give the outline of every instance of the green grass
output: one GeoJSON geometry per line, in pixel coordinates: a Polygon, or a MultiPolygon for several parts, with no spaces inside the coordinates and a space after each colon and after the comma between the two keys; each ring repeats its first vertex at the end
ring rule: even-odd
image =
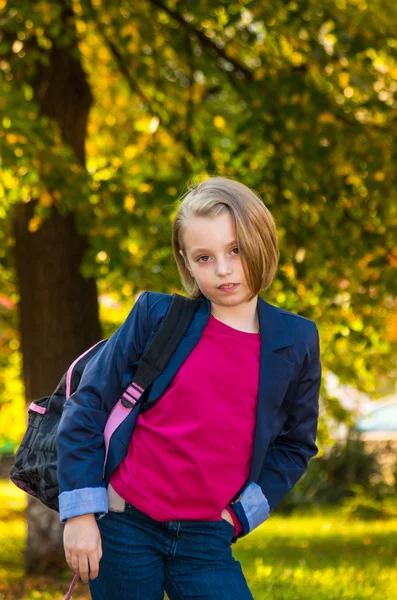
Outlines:
{"type": "MultiPolygon", "coordinates": [[[[343,599],[362,600],[397,600],[397,518],[386,521],[347,521],[339,508],[332,510],[306,509],[289,517],[273,514],[267,522],[233,546],[234,555],[241,563],[255,600],[339,600],[343,599]]],[[[23,515],[27,497],[10,482],[0,480],[0,600],[61,600],[68,587],[72,573],[68,568],[58,577],[25,577],[23,565],[24,542],[26,531],[23,515]]],[[[90,600],[88,585],[78,582],[72,600],[90,600]]]]}

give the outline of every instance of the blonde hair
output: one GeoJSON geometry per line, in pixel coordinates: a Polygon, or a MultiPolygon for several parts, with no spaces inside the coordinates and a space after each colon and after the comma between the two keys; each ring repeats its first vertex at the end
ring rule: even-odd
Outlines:
{"type": "Polygon", "coordinates": [[[252,294],[248,300],[252,299],[262,290],[266,290],[271,284],[277,271],[279,258],[279,251],[274,218],[257,193],[238,181],[225,177],[213,176],[199,183],[190,183],[184,199],[177,200],[179,207],[172,224],[172,248],[183,287],[190,298],[198,298],[202,293],[194,278],[192,277],[180,251],[187,255],[183,242],[183,234],[191,219],[195,217],[202,217],[213,218],[226,211],[230,211],[236,230],[236,239],[239,250],[242,255],[242,264],[247,282],[252,294]]]}

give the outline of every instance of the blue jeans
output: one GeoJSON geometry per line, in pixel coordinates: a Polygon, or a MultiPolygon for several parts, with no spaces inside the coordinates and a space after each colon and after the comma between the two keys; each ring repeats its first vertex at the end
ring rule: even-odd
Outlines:
{"type": "Polygon", "coordinates": [[[223,518],[218,521],[180,520],[156,521],[126,502],[124,512],[109,512],[97,522],[101,533],[103,554],[100,562],[98,578],[89,581],[92,600],[164,600],[164,589],[171,600],[253,600],[239,561],[233,557],[231,543],[234,532],[233,526],[223,518]]]}

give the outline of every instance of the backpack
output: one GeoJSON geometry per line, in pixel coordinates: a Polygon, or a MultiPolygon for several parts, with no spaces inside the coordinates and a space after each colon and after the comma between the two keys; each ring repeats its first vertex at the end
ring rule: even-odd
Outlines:
{"type": "MultiPolygon", "coordinates": [[[[28,409],[28,421],[27,428],[16,454],[10,473],[10,477],[14,484],[32,496],[36,497],[49,508],[59,512],[58,496],[59,492],[57,477],[57,430],[65,401],[77,389],[84,370],[90,360],[108,340],[104,339],[98,342],[77,358],[69,367],[59,382],[53,393],[32,402],[28,409]]],[[[165,368],[186,331],[198,306],[198,299],[185,298],[175,292],[168,310],[150,345],[146,348],[138,363],[134,377],[110,413],[104,430],[105,448],[105,470],[110,440],[114,432],[132,410],[144,412],[146,399],[141,396],[165,368]]]]}

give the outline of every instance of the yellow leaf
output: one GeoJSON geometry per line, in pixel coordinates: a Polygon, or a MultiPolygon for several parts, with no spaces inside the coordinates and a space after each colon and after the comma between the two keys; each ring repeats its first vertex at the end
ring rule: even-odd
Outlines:
{"type": "Polygon", "coordinates": [[[350,323],[350,328],[355,331],[362,331],[364,326],[362,321],[359,319],[353,319],[350,323]]]}
{"type": "Polygon", "coordinates": [[[16,134],[12,133],[8,133],[6,136],[6,139],[9,144],[12,145],[18,142],[18,137],[16,134]]]}
{"type": "Polygon", "coordinates": [[[125,197],[124,202],[124,209],[129,212],[132,213],[134,210],[135,204],[136,202],[134,197],[133,194],[129,194],[125,197]]]}
{"type": "Polygon", "coordinates": [[[387,257],[388,263],[389,261],[390,266],[394,268],[397,267],[397,259],[391,255],[389,254],[387,257]]]}
{"type": "Polygon", "coordinates": [[[135,256],[136,254],[137,256],[139,252],[139,248],[136,243],[132,242],[128,244],[128,250],[130,253],[131,254],[135,256]]]}
{"type": "Polygon", "coordinates": [[[134,34],[135,30],[130,23],[122,27],[120,31],[122,37],[126,37],[134,34]]]}
{"type": "Polygon", "coordinates": [[[52,197],[45,188],[43,188],[40,195],[39,200],[39,204],[43,206],[48,207],[52,205],[53,201],[52,197]]]}
{"type": "Polygon", "coordinates": [[[122,293],[126,296],[131,296],[133,292],[133,290],[131,284],[127,283],[128,284],[124,284],[122,288],[122,293]]]}
{"type": "Polygon", "coordinates": [[[299,52],[293,52],[291,56],[291,62],[292,62],[294,66],[300,66],[303,62],[303,55],[299,52]]]}
{"type": "Polygon", "coordinates": [[[99,50],[98,53],[98,57],[100,61],[108,63],[108,61],[109,63],[111,58],[110,53],[106,47],[102,46],[99,50]]]}
{"type": "Polygon", "coordinates": [[[36,216],[31,219],[30,220],[28,226],[28,230],[33,233],[39,230],[43,222],[42,218],[40,216],[36,216]]]}
{"type": "Polygon", "coordinates": [[[357,175],[354,174],[350,175],[346,179],[348,183],[354,185],[359,185],[362,183],[362,179],[357,175]]]}
{"type": "Polygon", "coordinates": [[[283,271],[284,271],[288,279],[294,279],[295,275],[295,269],[293,265],[292,264],[288,264],[283,267],[283,271]]]}
{"type": "Polygon", "coordinates": [[[135,41],[133,40],[132,40],[128,43],[127,48],[131,54],[135,54],[137,51],[139,47],[135,41]]]}
{"type": "Polygon", "coordinates": [[[114,115],[110,114],[108,114],[105,119],[105,121],[108,126],[112,126],[115,125],[116,121],[114,115]]]}
{"type": "Polygon", "coordinates": [[[335,122],[336,120],[335,115],[329,112],[323,112],[318,116],[318,120],[322,123],[330,124],[335,122]]]}
{"type": "Polygon", "coordinates": [[[267,72],[265,68],[262,67],[257,69],[254,72],[254,79],[256,80],[260,80],[264,78],[267,72]]]}
{"type": "Polygon", "coordinates": [[[84,21],[78,20],[76,20],[76,28],[78,32],[78,33],[83,34],[85,33],[87,29],[87,25],[84,21]]]}
{"type": "Polygon", "coordinates": [[[341,87],[343,89],[347,87],[349,83],[350,75],[349,73],[345,72],[344,72],[339,75],[339,83],[341,87]]]}
{"type": "Polygon", "coordinates": [[[18,178],[13,176],[9,173],[7,172],[3,172],[3,183],[5,188],[11,189],[17,186],[19,182],[18,178]]]}
{"type": "Polygon", "coordinates": [[[130,145],[126,147],[124,151],[124,157],[128,159],[131,159],[135,157],[137,151],[135,146],[130,145]]]}
{"type": "Polygon", "coordinates": [[[112,160],[112,166],[116,169],[118,169],[123,163],[123,161],[119,158],[121,157],[114,157],[112,160]]]}
{"type": "Polygon", "coordinates": [[[224,129],[226,125],[226,121],[225,120],[222,116],[218,115],[214,117],[213,122],[214,124],[217,129],[224,129]]]}
{"type": "Polygon", "coordinates": [[[151,191],[152,191],[153,186],[150,184],[143,182],[138,187],[138,191],[142,193],[147,193],[151,191]]]}

